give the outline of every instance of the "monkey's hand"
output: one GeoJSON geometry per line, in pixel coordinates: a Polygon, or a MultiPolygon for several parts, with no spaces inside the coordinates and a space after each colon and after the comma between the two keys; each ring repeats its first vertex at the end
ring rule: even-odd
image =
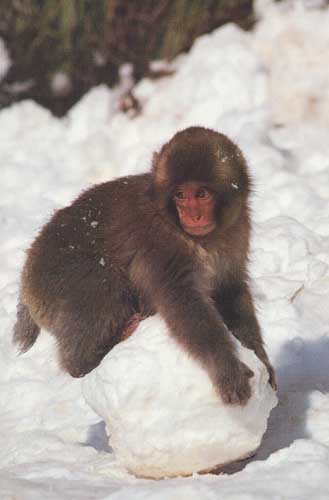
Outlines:
{"type": "Polygon", "coordinates": [[[276,392],[278,387],[277,384],[275,372],[271,364],[268,362],[269,363],[265,363],[265,365],[269,374],[269,382],[272,387],[276,392]]]}
{"type": "Polygon", "coordinates": [[[263,362],[267,369],[269,376],[269,382],[272,387],[276,392],[277,390],[277,385],[275,373],[274,369],[271,364],[268,357],[266,352],[263,346],[258,344],[253,349],[258,358],[263,362]]]}
{"type": "Polygon", "coordinates": [[[250,397],[251,395],[251,389],[249,379],[254,375],[253,371],[240,361],[233,355],[228,355],[225,360],[221,360],[218,365],[217,376],[217,386],[224,403],[229,404],[236,404],[245,405],[250,397]]]}

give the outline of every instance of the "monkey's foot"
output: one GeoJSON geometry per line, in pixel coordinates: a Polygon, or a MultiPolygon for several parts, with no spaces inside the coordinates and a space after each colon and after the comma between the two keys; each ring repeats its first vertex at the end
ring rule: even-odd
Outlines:
{"type": "Polygon", "coordinates": [[[138,327],[140,322],[144,319],[146,319],[146,317],[139,313],[136,313],[129,319],[125,326],[121,335],[121,340],[125,340],[131,336],[137,328],[138,327]]]}

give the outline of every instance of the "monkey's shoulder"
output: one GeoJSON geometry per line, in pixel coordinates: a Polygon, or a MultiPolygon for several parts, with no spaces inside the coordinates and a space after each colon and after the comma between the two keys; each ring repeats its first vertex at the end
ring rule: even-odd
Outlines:
{"type": "Polygon", "coordinates": [[[134,212],[142,202],[138,202],[141,198],[145,204],[147,198],[146,194],[149,190],[150,182],[150,176],[147,174],[138,175],[123,177],[110,181],[95,185],[82,192],[71,204],[56,211],[44,228],[47,231],[61,230],[62,234],[65,230],[70,231],[75,231],[82,230],[85,234],[90,229],[99,229],[102,224],[115,224],[116,220],[124,221],[129,214],[134,212]]]}
{"type": "Polygon", "coordinates": [[[116,179],[95,185],[82,192],[72,203],[71,205],[65,208],[70,212],[81,210],[90,210],[94,209],[100,211],[102,208],[104,211],[112,209],[117,209],[121,206],[126,207],[126,205],[132,206],[137,202],[139,198],[145,198],[150,190],[151,178],[151,174],[142,174],[138,175],[132,175],[116,178],[116,179]]]}

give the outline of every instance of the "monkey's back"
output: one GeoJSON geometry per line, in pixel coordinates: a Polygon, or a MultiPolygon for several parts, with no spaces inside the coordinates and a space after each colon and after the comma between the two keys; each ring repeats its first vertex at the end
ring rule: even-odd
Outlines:
{"type": "Polygon", "coordinates": [[[48,328],[58,313],[69,308],[71,313],[84,307],[90,307],[89,300],[105,301],[108,296],[108,289],[111,288],[111,297],[115,299],[115,289],[118,294],[117,300],[125,302],[122,297],[123,289],[126,296],[132,300],[129,281],[122,269],[121,261],[125,258],[125,247],[132,244],[126,240],[134,237],[134,226],[139,216],[138,211],[139,199],[141,195],[145,205],[145,194],[149,188],[149,174],[136,176],[131,176],[97,185],[84,192],[69,206],[57,211],[50,220],[42,229],[29,250],[22,275],[22,300],[29,308],[31,315],[39,325],[48,328]]]}

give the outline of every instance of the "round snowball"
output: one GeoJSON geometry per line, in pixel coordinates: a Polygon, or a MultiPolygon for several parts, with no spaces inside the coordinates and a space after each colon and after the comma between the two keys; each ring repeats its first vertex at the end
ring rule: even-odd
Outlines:
{"type": "Polygon", "coordinates": [[[268,381],[268,372],[253,352],[243,347],[237,342],[237,352],[240,359],[253,370],[255,376],[251,378],[252,395],[246,406],[224,404],[212,384],[205,370],[178,345],[170,335],[164,322],[158,315],[143,321],[131,337],[119,344],[105,357],[100,365],[83,379],[83,390],[86,401],[105,420],[110,439],[110,443],[120,463],[137,476],[156,478],[191,474],[195,472],[207,471],[249,456],[258,448],[265,430],[270,412],[277,402],[276,396],[268,381]]]}

